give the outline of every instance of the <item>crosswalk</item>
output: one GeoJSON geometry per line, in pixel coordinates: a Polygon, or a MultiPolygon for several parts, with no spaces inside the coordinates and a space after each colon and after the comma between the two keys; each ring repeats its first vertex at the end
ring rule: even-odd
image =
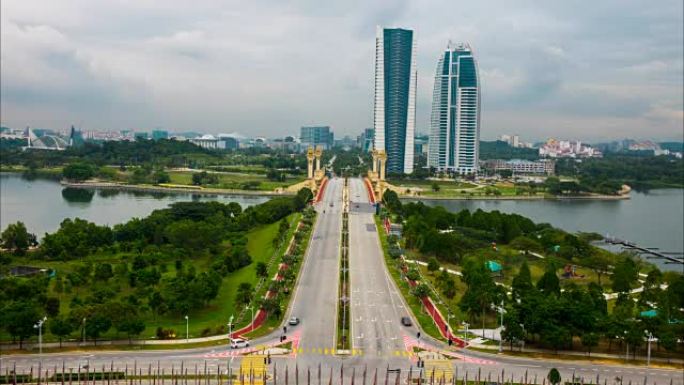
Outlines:
{"type": "Polygon", "coordinates": [[[460,360],[464,362],[469,363],[480,365],[496,365],[497,362],[490,360],[474,357],[466,356],[457,352],[449,350],[441,350],[437,349],[418,340],[405,334],[403,336],[403,340],[406,350],[412,352],[416,348],[421,350],[437,352],[443,355],[460,360]]]}

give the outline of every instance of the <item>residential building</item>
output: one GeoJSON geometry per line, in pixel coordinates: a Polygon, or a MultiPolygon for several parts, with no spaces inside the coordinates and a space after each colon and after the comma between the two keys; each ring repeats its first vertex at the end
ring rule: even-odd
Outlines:
{"type": "Polygon", "coordinates": [[[511,160],[491,159],[482,162],[482,167],[487,170],[490,170],[494,172],[505,170],[509,170],[516,174],[524,174],[528,175],[532,174],[543,175],[553,175],[555,172],[555,161],[551,159],[542,159],[538,161],[532,161],[516,159],[511,160]]]}
{"type": "Polygon", "coordinates": [[[412,30],[396,28],[392,29],[378,27],[376,35],[374,116],[374,149],[379,150],[384,150],[387,156],[386,171],[390,173],[412,173],[414,160],[414,141],[417,75],[414,32],[412,30]]]}
{"type": "Polygon", "coordinates": [[[448,170],[457,172],[461,174],[475,174],[478,169],[480,126],[480,88],[477,63],[470,46],[462,44],[452,45],[450,41],[447,48],[439,58],[436,71],[434,85],[428,160],[428,166],[441,170],[448,170]]]}
{"type": "Polygon", "coordinates": [[[546,143],[539,148],[539,154],[541,157],[560,158],[568,157],[569,158],[594,157],[602,157],[602,153],[597,149],[584,144],[580,141],[572,141],[549,139],[546,143]]]}
{"type": "Polygon", "coordinates": [[[328,150],[332,148],[334,143],[334,135],[329,126],[301,126],[300,138],[301,146],[305,151],[310,146],[316,147],[317,146],[322,146],[324,150],[328,150]]]}

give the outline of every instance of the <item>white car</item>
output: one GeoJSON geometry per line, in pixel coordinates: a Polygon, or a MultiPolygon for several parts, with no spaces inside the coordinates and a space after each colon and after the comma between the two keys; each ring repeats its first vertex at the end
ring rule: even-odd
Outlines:
{"type": "Polygon", "coordinates": [[[235,338],[237,339],[231,339],[230,347],[231,349],[235,349],[244,348],[249,346],[249,341],[239,338],[235,338]]]}

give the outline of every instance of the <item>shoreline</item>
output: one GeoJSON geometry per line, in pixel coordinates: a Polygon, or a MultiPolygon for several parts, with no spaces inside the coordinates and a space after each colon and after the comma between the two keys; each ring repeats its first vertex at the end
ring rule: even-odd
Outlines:
{"type": "Polygon", "coordinates": [[[124,191],[133,191],[159,193],[188,194],[211,195],[236,196],[266,196],[270,197],[279,196],[291,196],[296,194],[288,192],[237,190],[209,188],[200,188],[165,187],[153,185],[138,185],[124,184],[112,182],[74,182],[60,181],[61,186],[84,189],[108,189],[124,191]]]}
{"type": "Polygon", "coordinates": [[[476,197],[458,196],[421,196],[401,195],[398,197],[402,200],[416,200],[420,201],[441,200],[451,200],[456,201],[467,200],[471,201],[490,200],[522,200],[526,201],[547,200],[591,200],[602,201],[623,200],[627,200],[632,198],[627,194],[623,195],[618,195],[614,196],[610,195],[573,196],[480,196],[476,197]]]}

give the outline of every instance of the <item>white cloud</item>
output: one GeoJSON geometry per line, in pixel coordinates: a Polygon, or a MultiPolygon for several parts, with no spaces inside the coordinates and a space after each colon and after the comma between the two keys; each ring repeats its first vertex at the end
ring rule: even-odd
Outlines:
{"type": "Polygon", "coordinates": [[[419,88],[418,129],[427,130],[436,60],[449,39],[472,43],[480,65],[483,88],[483,137],[492,138],[507,131],[540,139],[557,128],[588,136],[640,135],[646,126],[664,137],[680,136],[682,124],[682,1],[670,0],[653,7],[644,1],[607,0],[596,5],[590,15],[574,2],[551,3],[490,1],[465,3],[448,1],[377,2],[353,1],[329,3],[307,0],[289,2],[273,1],[112,1],[68,0],[62,1],[12,0],[2,1],[2,123],[11,126],[39,125],[60,128],[83,119],[87,128],[147,128],[162,126],[172,129],[214,132],[233,131],[262,135],[296,133],[300,124],[328,123],[340,134],[355,134],[372,123],[374,33],[376,24],[414,28],[418,45],[419,88]]]}

